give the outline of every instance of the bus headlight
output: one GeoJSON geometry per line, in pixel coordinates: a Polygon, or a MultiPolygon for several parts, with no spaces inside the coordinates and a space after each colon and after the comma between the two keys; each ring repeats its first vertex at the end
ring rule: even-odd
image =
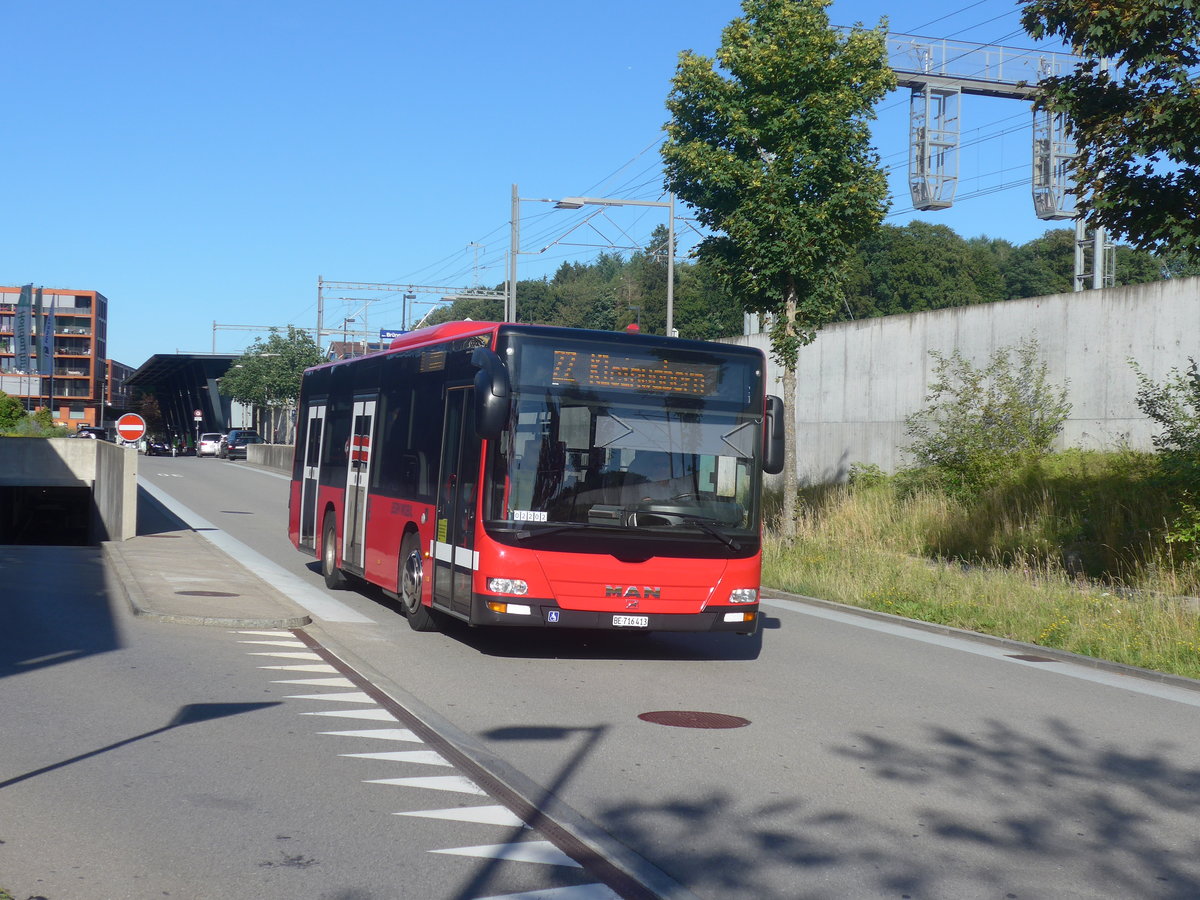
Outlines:
{"type": "Polygon", "coordinates": [[[528,590],[527,583],[523,580],[507,578],[499,578],[489,577],[486,582],[487,590],[493,593],[515,595],[525,595],[528,590]]]}
{"type": "Polygon", "coordinates": [[[758,588],[743,588],[732,590],[730,596],[730,603],[736,604],[753,603],[758,601],[758,588]]]}

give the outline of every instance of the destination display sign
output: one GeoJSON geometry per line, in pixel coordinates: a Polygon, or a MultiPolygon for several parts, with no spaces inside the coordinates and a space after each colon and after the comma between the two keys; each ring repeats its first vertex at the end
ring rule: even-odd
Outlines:
{"type": "Polygon", "coordinates": [[[579,350],[554,350],[552,382],[557,385],[570,384],[585,388],[602,388],[610,390],[625,390],[642,393],[712,397],[718,390],[721,369],[720,365],[658,358],[636,357],[622,354],[579,349],[579,350]]]}

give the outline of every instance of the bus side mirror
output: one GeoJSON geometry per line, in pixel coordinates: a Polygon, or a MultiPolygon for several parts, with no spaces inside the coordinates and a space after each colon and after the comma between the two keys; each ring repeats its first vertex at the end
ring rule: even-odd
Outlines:
{"type": "Polygon", "coordinates": [[[472,352],[471,363],[479,368],[474,379],[474,422],[476,434],[484,438],[493,438],[499,435],[507,423],[509,414],[510,384],[508,370],[498,355],[488,348],[478,347],[472,352]]]}
{"type": "Polygon", "coordinates": [[[763,471],[768,474],[778,474],[783,471],[785,462],[784,421],[785,410],[783,402],[778,396],[768,395],[766,399],[766,418],[764,432],[764,446],[763,471]]]}

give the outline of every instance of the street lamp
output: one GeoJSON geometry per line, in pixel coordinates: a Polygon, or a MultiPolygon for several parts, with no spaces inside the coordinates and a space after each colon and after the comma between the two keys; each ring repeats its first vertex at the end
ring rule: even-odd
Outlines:
{"type": "MultiPolygon", "coordinates": [[[[613,207],[628,206],[659,207],[669,209],[667,253],[666,334],[673,337],[675,222],[675,195],[671,193],[668,201],[651,201],[590,197],[565,197],[558,200],[542,201],[554,203],[555,209],[577,210],[589,205],[613,207]]],[[[521,199],[518,195],[517,184],[512,186],[512,236],[509,260],[509,290],[506,300],[505,321],[515,321],[516,307],[517,257],[519,253],[519,204],[521,199]]]]}

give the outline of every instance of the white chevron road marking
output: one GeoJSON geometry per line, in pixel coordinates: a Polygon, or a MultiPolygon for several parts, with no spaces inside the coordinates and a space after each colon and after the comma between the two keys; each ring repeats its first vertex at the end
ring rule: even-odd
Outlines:
{"type": "Polygon", "coordinates": [[[334,667],[325,663],[307,664],[283,665],[261,666],[257,667],[266,670],[273,670],[287,672],[336,673],[338,670],[334,667]]]}
{"type": "Polygon", "coordinates": [[[375,739],[423,743],[410,729],[400,729],[379,729],[321,732],[319,733],[325,735],[351,737],[359,737],[375,739]]]}
{"type": "Polygon", "coordinates": [[[564,853],[548,841],[527,841],[444,849],[428,851],[433,853],[476,857],[582,868],[581,864],[564,853]]]}
{"type": "Polygon", "coordinates": [[[294,638],[291,632],[284,630],[236,630],[231,633],[242,635],[287,638],[294,638]]]}
{"type": "Polygon", "coordinates": [[[484,791],[464,776],[458,775],[436,776],[366,780],[364,783],[372,784],[381,784],[405,787],[413,787],[470,794],[482,796],[489,796],[484,791]]]}
{"type": "Polygon", "coordinates": [[[378,702],[360,690],[351,692],[301,695],[289,695],[286,699],[304,699],[309,700],[372,704],[378,702]]]}
{"type": "Polygon", "coordinates": [[[445,820],[512,827],[530,828],[526,823],[504,806],[496,805],[488,805],[435,810],[424,810],[392,813],[393,815],[404,816],[433,818],[445,820]]]}
{"type": "Polygon", "coordinates": [[[374,721],[388,721],[393,722],[397,721],[393,715],[382,709],[374,709],[370,710],[337,710],[301,713],[302,715],[325,716],[360,719],[374,721]]]}
{"type": "Polygon", "coordinates": [[[273,684],[286,684],[302,686],[307,686],[315,688],[322,687],[354,688],[354,684],[349,679],[342,677],[334,677],[336,678],[313,679],[272,680],[273,684]]]}
{"type": "Polygon", "coordinates": [[[398,751],[374,753],[360,753],[338,754],[343,757],[415,763],[453,768],[453,765],[436,752],[431,750],[421,751],[398,751]]]}
{"type": "Polygon", "coordinates": [[[601,884],[586,884],[566,887],[534,890],[534,891],[494,896],[486,898],[478,898],[478,900],[620,900],[620,896],[605,885],[601,884]]]}

